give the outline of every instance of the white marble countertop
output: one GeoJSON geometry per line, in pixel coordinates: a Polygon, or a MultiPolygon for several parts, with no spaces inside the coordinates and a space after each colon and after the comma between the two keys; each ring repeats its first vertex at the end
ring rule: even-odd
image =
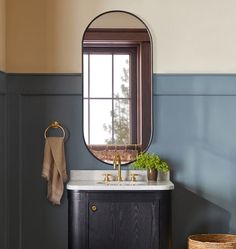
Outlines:
{"type": "Polygon", "coordinates": [[[70,180],[67,184],[67,190],[76,190],[99,191],[147,191],[170,190],[174,189],[174,185],[169,179],[169,174],[164,176],[160,174],[157,182],[148,182],[146,178],[146,171],[122,171],[124,180],[125,181],[119,182],[111,180],[110,182],[106,183],[103,182],[103,174],[108,173],[116,175],[117,171],[105,171],[101,170],[97,171],[87,170],[75,170],[70,172],[70,180]],[[132,172],[133,174],[134,172],[138,174],[137,181],[132,183],[133,182],[129,181],[127,175],[132,172]]]}
{"type": "Polygon", "coordinates": [[[94,181],[87,181],[83,180],[81,181],[70,181],[67,185],[67,189],[70,190],[90,190],[99,191],[97,190],[104,191],[116,191],[114,190],[121,191],[140,191],[161,190],[170,190],[174,189],[174,185],[171,181],[167,181],[147,182],[137,182],[133,183],[126,181],[118,183],[116,182],[112,182],[106,183],[94,181]]]}

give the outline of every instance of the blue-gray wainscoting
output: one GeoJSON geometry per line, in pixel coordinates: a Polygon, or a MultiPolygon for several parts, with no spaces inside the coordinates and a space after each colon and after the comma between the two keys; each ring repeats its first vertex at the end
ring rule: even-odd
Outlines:
{"type": "Polygon", "coordinates": [[[6,194],[6,157],[7,159],[6,152],[6,100],[6,76],[4,73],[0,72],[0,248],[6,248],[6,238],[7,236],[6,231],[7,227],[6,210],[7,197],[6,194]]]}
{"type": "MultiPolygon", "coordinates": [[[[154,132],[150,151],[158,153],[169,162],[172,168],[171,172],[176,188],[173,192],[173,249],[186,248],[187,236],[194,233],[215,232],[229,232],[236,233],[236,179],[236,110],[236,76],[232,75],[154,75],[154,96],[153,100],[154,124],[154,132]]],[[[43,131],[53,119],[59,120],[66,129],[68,136],[66,144],[66,153],[68,169],[110,169],[107,165],[100,163],[90,155],[83,142],[82,128],[81,75],[53,75],[7,74],[7,94],[8,126],[4,120],[6,116],[6,101],[4,89],[4,77],[0,75],[0,137],[7,133],[7,144],[5,140],[1,139],[0,150],[2,156],[7,145],[7,172],[4,166],[5,158],[0,158],[0,181],[1,187],[7,186],[7,198],[4,190],[0,189],[1,199],[0,213],[1,217],[7,211],[7,219],[5,223],[7,234],[0,235],[1,242],[4,235],[7,239],[8,245],[7,249],[47,249],[52,248],[67,249],[67,202],[65,193],[61,207],[53,206],[46,201],[46,183],[41,178],[41,166],[44,144],[43,131]],[[2,205],[2,198],[6,201],[7,205],[2,205]]],[[[0,231],[5,228],[0,224],[0,231]]]]}

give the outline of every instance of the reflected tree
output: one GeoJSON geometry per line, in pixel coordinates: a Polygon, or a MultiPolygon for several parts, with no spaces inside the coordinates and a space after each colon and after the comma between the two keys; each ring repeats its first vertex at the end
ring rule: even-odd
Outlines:
{"type": "Polygon", "coordinates": [[[129,144],[130,142],[130,123],[129,116],[130,118],[129,107],[129,99],[128,101],[129,95],[129,62],[130,61],[126,60],[126,65],[123,69],[123,76],[121,76],[121,82],[122,80],[121,89],[122,97],[118,94],[120,93],[115,94],[113,104],[113,110],[109,113],[112,117],[112,124],[106,125],[108,124],[103,125],[104,130],[108,132],[110,134],[110,138],[105,140],[106,144],[129,144]]]}

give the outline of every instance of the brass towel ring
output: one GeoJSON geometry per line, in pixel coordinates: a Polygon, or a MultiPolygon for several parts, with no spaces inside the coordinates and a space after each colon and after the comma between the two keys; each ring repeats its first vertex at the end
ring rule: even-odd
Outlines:
{"type": "Polygon", "coordinates": [[[57,128],[61,129],[61,130],[63,134],[63,138],[65,138],[65,132],[64,128],[60,125],[58,121],[55,121],[52,123],[45,129],[44,134],[45,140],[47,137],[47,132],[50,128],[59,129],[57,128]]]}

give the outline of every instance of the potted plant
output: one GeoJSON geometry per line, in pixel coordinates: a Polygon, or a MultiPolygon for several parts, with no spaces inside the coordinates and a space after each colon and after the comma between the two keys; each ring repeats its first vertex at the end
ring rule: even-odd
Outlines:
{"type": "Polygon", "coordinates": [[[169,170],[169,166],[166,161],[161,160],[159,156],[155,154],[146,152],[144,153],[140,153],[137,157],[136,161],[132,163],[133,168],[138,169],[146,169],[147,171],[147,175],[148,181],[156,181],[157,179],[157,172],[160,171],[164,173],[168,172],[169,170]]]}

